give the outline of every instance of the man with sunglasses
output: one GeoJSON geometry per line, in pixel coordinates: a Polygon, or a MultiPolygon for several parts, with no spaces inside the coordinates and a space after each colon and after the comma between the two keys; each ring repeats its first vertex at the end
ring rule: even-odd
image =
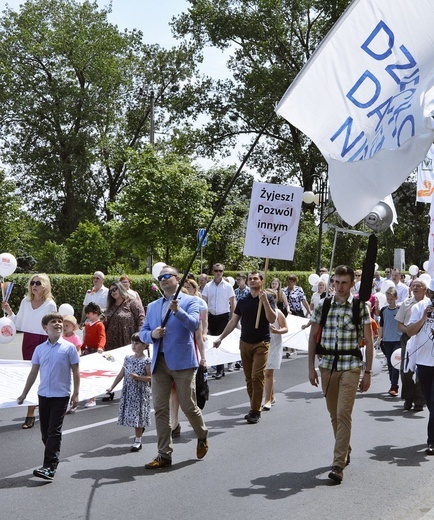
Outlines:
{"type": "Polygon", "coordinates": [[[99,306],[103,313],[107,306],[108,288],[104,286],[104,281],[105,275],[100,271],[96,271],[93,276],[93,288],[87,291],[84,299],[81,319],[80,323],[80,327],[82,328],[86,319],[86,315],[84,310],[87,305],[92,302],[99,306]]]}
{"type": "MultiPolygon", "coordinates": [[[[224,267],[221,263],[213,264],[213,269],[214,279],[206,285],[201,295],[208,305],[208,334],[212,336],[217,336],[221,334],[232,317],[235,306],[235,293],[233,287],[223,279],[224,267]]],[[[215,377],[217,380],[225,376],[224,365],[218,365],[215,377]]]]}
{"type": "MultiPolygon", "coordinates": [[[[158,278],[163,297],[149,304],[144,324],[140,333],[141,342],[153,344],[153,351],[151,369],[152,377],[151,382],[157,434],[158,454],[154,460],[145,465],[145,469],[158,469],[171,466],[173,449],[172,438],[172,429],[170,421],[170,396],[173,383],[175,383],[181,408],[191,425],[198,439],[196,454],[198,459],[202,459],[208,451],[208,431],[204,423],[201,411],[196,402],[195,387],[195,375],[198,364],[193,335],[199,326],[199,306],[197,298],[179,291],[177,299],[173,299],[180,281],[178,270],[169,266],[164,266],[158,278]]],[[[201,359],[200,364],[206,364],[206,359],[201,359]]]]}

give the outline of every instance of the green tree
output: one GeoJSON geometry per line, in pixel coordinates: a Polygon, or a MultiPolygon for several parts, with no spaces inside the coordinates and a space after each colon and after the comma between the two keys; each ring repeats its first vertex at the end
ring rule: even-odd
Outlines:
{"type": "MultiPolygon", "coordinates": [[[[346,0],[257,0],[247,2],[243,0],[195,0],[190,2],[188,11],[179,16],[173,25],[176,34],[193,39],[201,47],[211,46],[226,50],[230,55],[228,66],[233,75],[230,79],[215,81],[206,100],[202,98],[197,107],[210,116],[201,131],[192,131],[189,141],[192,147],[199,146],[202,153],[213,156],[219,153],[228,153],[241,135],[257,135],[273,111],[275,103],[279,100],[330,28],[350,2],[346,0]]],[[[254,165],[260,175],[276,182],[295,179],[306,189],[312,189],[312,175],[324,171],[324,160],[315,146],[297,129],[282,119],[275,118],[267,127],[260,145],[255,150],[250,164],[254,165]]]]}
{"type": "Polygon", "coordinates": [[[111,208],[115,215],[117,239],[124,249],[132,249],[141,256],[151,255],[169,264],[175,255],[183,246],[187,246],[193,252],[196,245],[197,229],[210,218],[209,199],[206,181],[201,178],[198,170],[187,160],[171,154],[161,157],[150,147],[140,153],[131,151],[128,166],[130,171],[129,182],[111,208]]]}
{"type": "Polygon", "coordinates": [[[171,123],[168,115],[172,107],[182,103],[186,106],[191,86],[188,80],[195,69],[195,52],[193,46],[185,45],[166,51],[157,46],[142,45],[142,34],[138,31],[121,32],[106,19],[109,9],[99,9],[96,2],[72,0],[27,0],[17,13],[8,7],[0,20],[0,132],[3,162],[13,167],[14,175],[32,214],[50,224],[60,241],[76,229],[78,222],[87,219],[95,222],[98,217],[111,218],[108,202],[113,201],[124,185],[128,174],[125,163],[127,147],[140,148],[149,133],[150,117],[150,93],[154,92],[153,100],[158,107],[156,124],[171,123]]]}
{"type": "Polygon", "coordinates": [[[68,272],[73,274],[84,273],[91,273],[97,270],[108,271],[108,266],[110,266],[114,259],[109,237],[107,237],[107,233],[102,230],[101,227],[88,221],[84,221],[79,224],[76,230],[66,239],[65,244],[67,255],[66,261],[68,272]]]}

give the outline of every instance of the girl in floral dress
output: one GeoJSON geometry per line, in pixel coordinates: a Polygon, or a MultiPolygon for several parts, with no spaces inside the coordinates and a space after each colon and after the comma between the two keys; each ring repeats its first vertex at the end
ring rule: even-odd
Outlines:
{"type": "Polygon", "coordinates": [[[119,409],[118,424],[124,426],[133,427],[135,430],[135,437],[133,445],[131,447],[131,452],[136,452],[142,449],[142,436],[146,426],[150,426],[151,396],[150,388],[151,376],[151,360],[149,357],[149,345],[141,342],[138,333],[134,333],[131,338],[133,355],[125,357],[124,365],[111,386],[105,391],[110,394],[120,381],[124,379],[119,409]]]}

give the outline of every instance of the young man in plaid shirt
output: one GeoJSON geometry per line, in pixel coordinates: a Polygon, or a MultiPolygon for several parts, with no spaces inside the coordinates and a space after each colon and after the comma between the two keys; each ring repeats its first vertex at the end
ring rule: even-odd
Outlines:
{"type": "MultiPolygon", "coordinates": [[[[336,268],[334,278],[336,291],[333,297],[321,335],[321,345],[327,352],[322,355],[319,365],[322,389],[325,395],[327,406],[331,419],[335,438],[334,457],[333,463],[329,478],[340,484],[343,479],[343,468],[349,464],[351,448],[350,444],[352,415],[352,411],[358,386],[362,392],[368,390],[371,384],[373,353],[373,342],[369,311],[365,303],[360,307],[359,328],[353,323],[353,297],[350,292],[354,284],[354,270],[348,266],[341,265],[336,268]],[[360,375],[363,363],[359,351],[359,346],[362,335],[365,339],[366,345],[366,366],[359,386],[360,375]]],[[[315,366],[316,339],[320,328],[323,307],[325,300],[321,300],[320,304],[316,307],[311,318],[312,324],[309,340],[308,362],[309,366],[309,380],[312,385],[318,386],[319,378],[315,366]]]]}

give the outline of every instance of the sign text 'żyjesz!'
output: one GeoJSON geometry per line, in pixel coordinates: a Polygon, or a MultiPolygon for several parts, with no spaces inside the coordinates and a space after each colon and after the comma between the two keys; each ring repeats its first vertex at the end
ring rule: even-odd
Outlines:
{"type": "Polygon", "coordinates": [[[245,256],[267,257],[275,259],[289,260],[293,259],[301,208],[303,190],[301,187],[255,182],[253,185],[244,251],[245,256]]]}

